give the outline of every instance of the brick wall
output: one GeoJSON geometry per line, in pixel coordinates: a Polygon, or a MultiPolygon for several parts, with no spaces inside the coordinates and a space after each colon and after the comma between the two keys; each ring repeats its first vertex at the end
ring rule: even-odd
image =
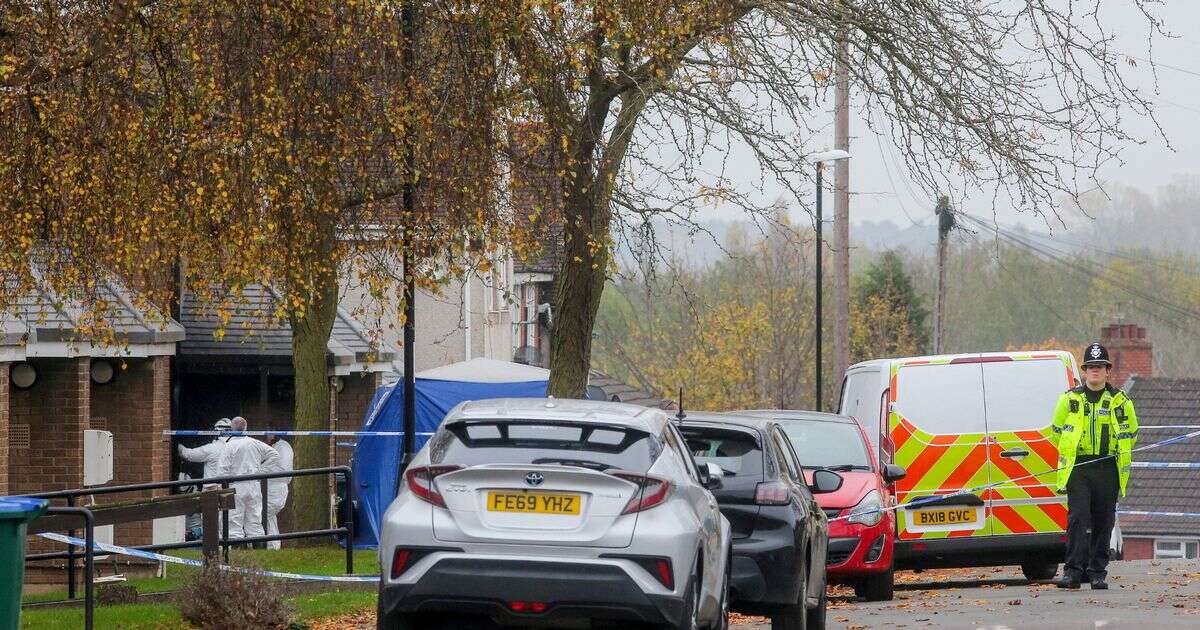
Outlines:
{"type": "Polygon", "coordinates": [[[9,375],[10,363],[0,361],[0,496],[8,495],[8,458],[10,437],[9,436],[9,375]]]}
{"type": "MultiPolygon", "coordinates": [[[[118,374],[108,385],[91,385],[91,428],[101,428],[113,433],[114,451],[114,485],[168,480],[170,468],[170,443],[162,432],[170,427],[170,357],[161,356],[144,359],[126,359],[122,368],[119,362],[114,362],[118,374]]],[[[117,526],[115,533],[116,544],[127,545],[151,544],[151,522],[117,526]]],[[[152,496],[147,492],[128,495],[107,495],[105,502],[129,500],[152,496]]]]}
{"type": "MultiPolygon", "coordinates": [[[[39,376],[31,388],[24,390],[9,387],[9,421],[10,435],[16,425],[26,425],[29,429],[29,449],[11,448],[9,454],[8,491],[14,495],[82,487],[82,432],[89,428],[90,404],[89,358],[84,358],[30,359],[39,376]]],[[[63,549],[62,546],[35,537],[27,539],[28,553],[63,549]]]]}
{"type": "Polygon", "coordinates": [[[1154,539],[1150,538],[1138,538],[1124,537],[1122,541],[1123,560],[1140,560],[1153,559],[1154,555],[1154,539]]]}
{"type": "MultiPolygon", "coordinates": [[[[344,377],[344,389],[336,396],[335,431],[358,431],[361,425],[376,389],[382,384],[382,375],[378,373],[356,373],[344,377]]],[[[346,465],[354,451],[350,448],[334,447],[334,465],[346,465]]],[[[354,438],[337,438],[332,442],[355,442],[354,438]]]]}
{"type": "Polygon", "coordinates": [[[1146,339],[1146,329],[1132,324],[1115,324],[1103,328],[1101,332],[1101,343],[1108,348],[1113,366],[1110,382],[1119,387],[1123,387],[1130,376],[1135,374],[1141,377],[1150,377],[1154,376],[1152,343],[1146,339]]]}
{"type": "Polygon", "coordinates": [[[14,449],[10,452],[8,483],[10,493],[23,493],[76,488],[82,486],[82,431],[89,428],[90,392],[88,373],[89,359],[30,359],[38,373],[38,379],[29,390],[10,388],[9,417],[10,430],[13,425],[30,425],[30,449],[14,449]]]}

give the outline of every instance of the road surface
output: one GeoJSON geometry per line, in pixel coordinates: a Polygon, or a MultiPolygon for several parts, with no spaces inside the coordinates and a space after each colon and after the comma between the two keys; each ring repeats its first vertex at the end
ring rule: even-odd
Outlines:
{"type": "MultiPolygon", "coordinates": [[[[1109,591],[1091,591],[1086,584],[1078,591],[1061,590],[1048,583],[1028,583],[1016,568],[978,569],[897,574],[898,587],[895,601],[871,603],[856,600],[848,589],[835,589],[827,617],[828,628],[860,630],[890,628],[1015,628],[1043,628],[1057,630],[1092,628],[1150,630],[1160,628],[1200,628],[1200,562],[1193,560],[1113,562],[1110,566],[1109,591]]],[[[771,624],[745,618],[734,625],[735,630],[769,630],[771,624]]]]}

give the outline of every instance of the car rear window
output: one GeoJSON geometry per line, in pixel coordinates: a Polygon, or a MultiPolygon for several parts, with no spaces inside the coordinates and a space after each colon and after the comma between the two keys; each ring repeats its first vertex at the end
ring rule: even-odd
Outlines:
{"type": "Polygon", "coordinates": [[[618,469],[642,472],[648,470],[663,450],[657,438],[646,432],[621,426],[506,419],[452,423],[435,436],[430,446],[430,459],[433,464],[456,464],[467,466],[498,463],[519,464],[566,464],[599,470],[618,469]]]}
{"type": "Polygon", "coordinates": [[[781,422],[781,426],[790,441],[800,463],[804,468],[818,468],[840,466],[849,466],[870,468],[870,458],[858,426],[852,424],[820,421],[789,420],[781,422]]]}
{"type": "Polygon", "coordinates": [[[679,428],[686,439],[688,448],[697,464],[715,463],[732,476],[761,478],[763,473],[763,454],[757,439],[752,435],[742,431],[703,427],[694,427],[684,426],[679,428]]]}

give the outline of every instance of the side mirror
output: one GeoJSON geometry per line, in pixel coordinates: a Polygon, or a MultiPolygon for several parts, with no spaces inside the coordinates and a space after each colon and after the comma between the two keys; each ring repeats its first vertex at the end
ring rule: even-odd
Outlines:
{"type": "Polygon", "coordinates": [[[723,479],[725,472],[720,466],[712,462],[708,462],[703,465],[698,467],[699,476],[702,484],[706,489],[713,490],[721,488],[723,484],[723,479]]]}
{"type": "Polygon", "coordinates": [[[906,477],[906,471],[903,467],[893,464],[885,464],[882,476],[886,484],[891,484],[906,477]]]}
{"type": "Polygon", "coordinates": [[[825,469],[818,469],[813,472],[813,480],[811,489],[814,494],[822,494],[835,492],[840,489],[843,483],[843,477],[835,472],[825,469]]]}

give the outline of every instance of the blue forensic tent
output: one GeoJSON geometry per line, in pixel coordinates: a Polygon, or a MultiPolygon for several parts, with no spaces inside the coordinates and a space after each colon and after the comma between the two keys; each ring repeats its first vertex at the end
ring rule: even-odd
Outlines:
{"type": "MultiPolygon", "coordinates": [[[[549,371],[538,367],[480,358],[417,373],[415,380],[416,402],[416,450],[420,449],[441,424],[448,412],[463,401],[505,397],[542,397],[546,395],[549,371]]],[[[358,503],[355,515],[356,529],[355,546],[362,548],[377,547],[383,514],[397,494],[396,486],[402,440],[401,436],[359,436],[352,461],[358,503]]],[[[402,381],[378,388],[364,419],[361,431],[403,431],[404,387],[402,381]]]]}

